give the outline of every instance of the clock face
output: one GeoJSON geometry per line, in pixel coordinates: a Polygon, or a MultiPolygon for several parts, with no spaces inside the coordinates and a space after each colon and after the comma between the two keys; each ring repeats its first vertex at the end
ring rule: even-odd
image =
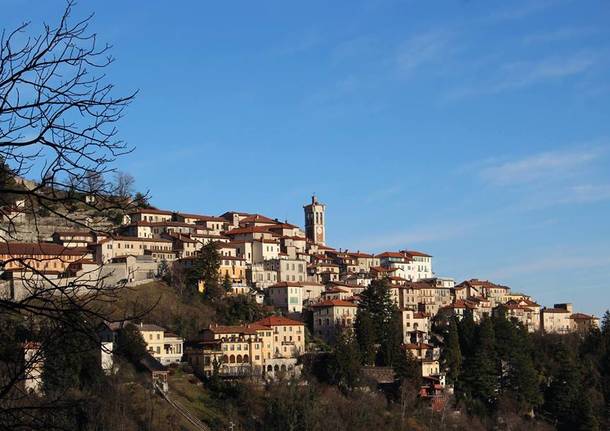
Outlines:
{"type": "Polygon", "coordinates": [[[316,230],[317,232],[317,233],[321,234],[322,232],[322,227],[320,226],[318,226],[316,230]]]}

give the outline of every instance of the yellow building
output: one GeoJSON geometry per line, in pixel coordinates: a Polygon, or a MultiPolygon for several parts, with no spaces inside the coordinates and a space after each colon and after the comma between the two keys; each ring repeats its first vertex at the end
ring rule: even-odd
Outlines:
{"type": "Polygon", "coordinates": [[[157,325],[139,323],[137,327],[146,344],[147,350],[150,354],[162,364],[166,365],[180,362],[183,355],[183,346],[184,340],[176,335],[157,325]]]}
{"type": "Polygon", "coordinates": [[[304,324],[281,316],[272,316],[251,324],[234,326],[211,325],[203,332],[202,337],[194,342],[187,352],[188,359],[199,374],[209,376],[216,371],[219,375],[228,377],[257,376],[272,378],[276,376],[279,371],[293,374],[297,373],[297,357],[304,353],[304,324]]]}
{"type": "Polygon", "coordinates": [[[6,243],[2,242],[0,245],[0,261],[4,262],[4,270],[8,272],[36,272],[46,274],[61,274],[67,271],[68,267],[75,262],[88,261],[90,257],[88,250],[84,248],[74,247],[64,247],[63,245],[52,243],[6,243]]]}

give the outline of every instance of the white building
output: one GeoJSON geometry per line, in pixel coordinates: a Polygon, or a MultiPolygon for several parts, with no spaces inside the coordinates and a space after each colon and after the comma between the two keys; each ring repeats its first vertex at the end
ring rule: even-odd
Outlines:
{"type": "Polygon", "coordinates": [[[301,313],[303,308],[303,284],[292,282],[280,282],[267,288],[267,292],[270,303],[275,306],[283,309],[289,312],[294,312],[301,313]]]}

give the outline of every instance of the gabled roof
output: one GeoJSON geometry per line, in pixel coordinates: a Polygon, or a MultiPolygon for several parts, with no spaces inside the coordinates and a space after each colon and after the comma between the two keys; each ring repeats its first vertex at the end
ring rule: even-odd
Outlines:
{"type": "Polygon", "coordinates": [[[411,250],[402,250],[401,252],[410,256],[427,257],[433,257],[430,255],[419,251],[411,250]]]}
{"type": "Polygon", "coordinates": [[[176,215],[185,218],[190,218],[195,219],[199,221],[209,221],[216,222],[227,223],[227,220],[223,218],[209,215],[192,214],[177,212],[176,215]]]}
{"type": "Polygon", "coordinates": [[[401,252],[391,252],[387,251],[377,255],[376,257],[381,258],[389,257],[396,258],[406,258],[406,256],[401,252]]]}
{"type": "Polygon", "coordinates": [[[543,308],[542,311],[544,313],[570,313],[571,315],[571,312],[566,309],[562,308],[543,308]]]}
{"type": "Polygon", "coordinates": [[[169,215],[171,216],[174,212],[166,210],[161,210],[156,208],[150,207],[152,208],[140,208],[133,211],[128,214],[140,214],[144,213],[148,214],[169,215]]]}
{"type": "Polygon", "coordinates": [[[396,271],[399,269],[397,268],[387,268],[379,266],[373,266],[369,269],[372,271],[377,272],[391,272],[396,271]]]}
{"type": "Polygon", "coordinates": [[[510,290],[510,287],[494,283],[487,280],[471,279],[462,282],[455,287],[459,287],[467,286],[474,287],[482,287],[488,289],[490,288],[510,290]]]}
{"type": "Polygon", "coordinates": [[[247,227],[243,227],[232,229],[223,233],[227,236],[230,236],[243,234],[262,233],[269,233],[269,227],[267,226],[251,226],[247,227]]]}
{"type": "Polygon", "coordinates": [[[135,324],[134,322],[133,326],[134,325],[141,331],[157,331],[164,332],[167,330],[166,329],[158,325],[154,324],[143,324],[145,323],[135,324]]]}
{"type": "Polygon", "coordinates": [[[600,320],[596,317],[591,315],[589,315],[582,313],[575,313],[571,315],[570,318],[576,320],[600,320]]]}
{"type": "Polygon", "coordinates": [[[244,224],[253,223],[265,223],[274,225],[279,223],[279,221],[278,220],[274,220],[268,217],[258,214],[254,214],[247,216],[239,221],[240,225],[244,224]]]}
{"type": "Polygon", "coordinates": [[[372,254],[365,253],[363,252],[358,251],[356,252],[349,252],[349,255],[355,258],[373,258],[376,257],[372,254]]]}
{"type": "Polygon", "coordinates": [[[82,256],[88,253],[87,248],[75,247],[66,247],[60,244],[54,243],[38,243],[0,242],[0,255],[21,256],[43,255],[55,257],[66,256],[82,256]]]}
{"type": "Polygon", "coordinates": [[[259,325],[270,327],[277,326],[304,326],[304,323],[281,316],[270,316],[265,318],[258,321],[254,322],[254,324],[259,325]]]}

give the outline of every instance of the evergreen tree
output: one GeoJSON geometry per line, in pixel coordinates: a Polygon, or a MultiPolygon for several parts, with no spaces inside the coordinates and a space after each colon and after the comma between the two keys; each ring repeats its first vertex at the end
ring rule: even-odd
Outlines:
{"type": "Polygon", "coordinates": [[[158,266],[157,271],[157,277],[162,280],[169,284],[171,283],[171,273],[169,265],[167,261],[168,260],[162,259],[158,266]]]}
{"type": "Polygon", "coordinates": [[[380,346],[378,364],[382,366],[395,366],[396,362],[402,360],[406,354],[402,348],[403,337],[402,334],[402,315],[393,302],[390,306],[391,310],[391,319],[383,325],[382,324],[379,342],[380,346]]]}
{"type": "Polygon", "coordinates": [[[355,324],[355,332],[361,360],[364,365],[373,365],[375,361],[376,350],[375,343],[375,332],[372,319],[370,313],[367,311],[362,310],[357,313],[355,324]]]}
{"type": "Polygon", "coordinates": [[[386,280],[375,280],[361,293],[356,322],[356,334],[364,364],[372,364],[377,357],[379,365],[392,365],[394,354],[402,340],[400,322],[398,311],[391,297],[389,288],[386,280]],[[381,346],[380,350],[377,346],[381,346]]]}
{"type": "Polygon", "coordinates": [[[100,347],[95,341],[95,334],[84,333],[80,330],[83,326],[76,321],[81,317],[72,317],[75,322],[67,322],[58,327],[51,329],[53,335],[45,338],[46,342],[43,346],[44,365],[42,378],[45,392],[53,396],[61,394],[71,388],[80,389],[92,387],[100,382],[103,376],[99,356],[100,347]]]}
{"type": "Polygon", "coordinates": [[[358,345],[353,335],[347,331],[342,331],[337,336],[334,354],[330,363],[330,374],[332,381],[340,387],[346,389],[352,389],[357,386],[360,378],[361,370],[358,345]]]}
{"type": "Polygon", "coordinates": [[[128,324],[120,329],[117,335],[117,353],[129,360],[133,364],[138,364],[141,359],[147,354],[146,344],[141,334],[136,325],[132,324],[128,324]]]}
{"type": "Polygon", "coordinates": [[[401,355],[397,356],[393,366],[396,378],[402,381],[407,381],[414,387],[419,387],[421,376],[421,368],[419,363],[416,358],[412,355],[410,351],[401,349],[401,355]]]}
{"type": "Polygon", "coordinates": [[[462,318],[459,322],[458,329],[459,327],[460,348],[462,355],[467,357],[473,354],[475,343],[476,327],[471,310],[466,309],[462,318]]]}
{"type": "Polygon", "coordinates": [[[493,407],[498,395],[499,385],[499,379],[496,358],[493,325],[490,319],[484,319],[477,328],[473,354],[467,360],[462,377],[462,389],[472,398],[481,402],[488,408],[493,407]]]}
{"type": "Polygon", "coordinates": [[[512,398],[518,402],[520,407],[524,413],[528,412],[542,404],[543,400],[540,388],[538,374],[535,368],[531,355],[527,351],[519,350],[515,350],[509,361],[509,373],[507,390],[512,398]]]}
{"type": "Polygon", "coordinates": [[[230,292],[232,289],[232,284],[228,274],[225,274],[223,281],[223,285],[222,285],[225,292],[230,292]]]}
{"type": "Polygon", "coordinates": [[[552,377],[551,383],[548,388],[545,399],[545,409],[557,422],[558,429],[563,430],[579,429],[579,398],[584,395],[581,390],[579,369],[576,364],[576,359],[573,354],[568,350],[564,344],[560,343],[556,347],[555,357],[559,364],[559,366],[552,377]]]}
{"type": "Polygon", "coordinates": [[[449,321],[449,325],[447,333],[445,336],[445,341],[441,357],[441,362],[446,373],[447,378],[451,383],[455,383],[460,376],[462,364],[462,358],[459,339],[458,324],[456,318],[452,317],[449,321]]]}
{"type": "Polygon", "coordinates": [[[9,166],[5,161],[5,159],[0,153],[0,206],[3,206],[13,204],[18,195],[10,192],[15,191],[21,189],[22,187],[16,183],[15,178],[16,177],[15,173],[9,166]]]}
{"type": "Polygon", "coordinates": [[[192,289],[196,289],[198,282],[203,281],[204,287],[204,296],[208,299],[216,299],[224,296],[224,291],[219,280],[220,257],[216,245],[212,242],[207,242],[202,248],[187,277],[187,283],[192,289]]]}
{"type": "Polygon", "coordinates": [[[140,192],[136,192],[133,199],[133,204],[138,208],[150,208],[151,206],[149,202],[149,200],[147,196],[140,192]]]}

